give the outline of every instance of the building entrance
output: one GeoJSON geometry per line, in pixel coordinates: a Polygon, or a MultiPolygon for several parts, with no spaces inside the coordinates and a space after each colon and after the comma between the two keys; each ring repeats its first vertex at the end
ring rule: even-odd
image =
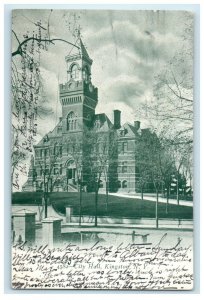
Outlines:
{"type": "Polygon", "coordinates": [[[69,162],[68,160],[67,167],[67,183],[70,184],[76,184],[77,178],[76,170],[76,166],[74,160],[70,160],[69,162]]]}

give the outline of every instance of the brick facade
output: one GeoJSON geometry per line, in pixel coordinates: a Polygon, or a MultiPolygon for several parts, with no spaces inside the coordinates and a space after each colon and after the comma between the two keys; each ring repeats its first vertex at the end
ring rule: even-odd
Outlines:
{"type": "MultiPolygon", "coordinates": [[[[143,131],[140,127],[140,122],[136,121],[132,124],[126,123],[121,126],[121,113],[118,109],[113,112],[113,123],[104,113],[96,114],[95,111],[98,101],[98,89],[92,85],[91,78],[91,68],[92,62],[81,40],[79,41],[79,50],[65,58],[67,66],[67,83],[59,85],[59,95],[62,108],[62,116],[54,129],[45,135],[41,141],[34,147],[35,153],[31,163],[28,179],[22,190],[38,190],[57,191],[72,191],[76,190],[79,172],[78,162],[90,160],[89,153],[87,153],[85,132],[87,129],[96,131],[98,137],[109,136],[110,140],[115,140],[117,150],[114,156],[107,160],[108,168],[108,174],[102,174],[100,180],[100,189],[105,189],[107,184],[109,191],[137,191],[137,169],[135,157],[136,144],[143,131]],[[75,149],[73,147],[73,141],[81,141],[81,143],[76,142],[75,149]]],[[[91,168],[87,167],[83,165],[80,169],[81,179],[84,183],[84,189],[89,188],[91,175],[91,168]]]]}

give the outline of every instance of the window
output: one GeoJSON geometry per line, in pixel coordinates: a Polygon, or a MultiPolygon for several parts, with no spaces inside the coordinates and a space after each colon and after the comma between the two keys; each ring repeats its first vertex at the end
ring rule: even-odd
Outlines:
{"type": "Polygon", "coordinates": [[[62,131],[62,127],[58,127],[57,129],[57,133],[61,133],[62,131]]]}
{"type": "Polygon", "coordinates": [[[125,161],[126,162],[122,162],[122,173],[127,173],[127,162],[125,161]]]}
{"type": "Polygon", "coordinates": [[[79,71],[77,65],[76,64],[74,65],[73,66],[71,70],[71,78],[73,79],[77,79],[79,76],[79,71]]]}
{"type": "Polygon", "coordinates": [[[101,124],[100,125],[100,120],[96,120],[95,123],[95,128],[98,129],[99,129],[101,124]]]}
{"type": "Polygon", "coordinates": [[[62,146],[59,146],[59,155],[61,158],[62,154],[62,146]]]}
{"type": "Polygon", "coordinates": [[[54,164],[54,172],[53,170],[54,175],[56,175],[60,174],[61,176],[62,172],[62,164],[60,164],[60,167],[58,164],[54,164]]]}
{"type": "Polygon", "coordinates": [[[45,175],[49,175],[49,165],[46,165],[45,171],[45,175]]]}
{"type": "Polygon", "coordinates": [[[125,142],[123,144],[123,153],[126,153],[128,148],[128,144],[129,143],[125,142]]]}
{"type": "Polygon", "coordinates": [[[61,176],[62,173],[62,164],[60,164],[60,169],[59,172],[61,176]]]}
{"type": "Polygon", "coordinates": [[[62,155],[62,145],[55,144],[54,147],[54,156],[59,157],[63,156],[62,155]]]}
{"type": "Polygon", "coordinates": [[[48,155],[49,151],[46,147],[46,149],[44,149],[44,157],[46,158],[48,155]]]}
{"type": "Polygon", "coordinates": [[[70,112],[67,117],[67,131],[72,131],[77,129],[77,124],[76,115],[72,112],[70,112]]]}
{"type": "Polygon", "coordinates": [[[121,153],[122,151],[122,143],[118,143],[118,153],[121,153]]]}
{"type": "Polygon", "coordinates": [[[125,179],[122,183],[122,188],[127,188],[127,181],[125,179]]]}
{"type": "Polygon", "coordinates": [[[59,171],[58,164],[54,164],[54,173],[53,171],[54,175],[60,174],[59,173],[59,171]]]}
{"type": "Polygon", "coordinates": [[[45,143],[49,141],[48,135],[46,135],[43,140],[44,144],[45,143]]]}
{"type": "Polygon", "coordinates": [[[118,184],[118,188],[121,188],[121,181],[119,179],[118,184]]]}
{"type": "Polygon", "coordinates": [[[43,170],[41,166],[40,168],[40,176],[44,175],[43,174],[43,170]]]}
{"type": "Polygon", "coordinates": [[[99,182],[99,188],[103,188],[103,181],[101,179],[99,182]]]}

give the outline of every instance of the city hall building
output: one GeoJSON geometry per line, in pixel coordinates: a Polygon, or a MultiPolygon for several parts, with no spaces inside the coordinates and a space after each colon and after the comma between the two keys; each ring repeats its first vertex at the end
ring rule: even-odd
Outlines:
{"type": "Polygon", "coordinates": [[[83,182],[83,189],[89,191],[93,190],[93,181],[92,156],[87,145],[86,131],[95,132],[98,140],[105,135],[109,137],[110,141],[110,145],[114,146],[114,152],[111,148],[105,153],[111,156],[105,159],[106,173],[101,170],[99,188],[108,190],[114,192],[122,191],[131,192],[137,191],[138,187],[138,176],[136,156],[136,146],[139,141],[139,138],[149,130],[140,128],[140,121],[135,121],[133,125],[129,123],[121,124],[121,111],[117,110],[113,110],[113,118],[111,121],[105,113],[96,114],[95,111],[98,101],[98,90],[92,83],[91,72],[92,61],[80,38],[77,51],[65,57],[67,68],[67,82],[59,85],[59,94],[62,111],[62,115],[59,119],[58,123],[54,129],[46,134],[38,144],[34,146],[35,153],[32,159],[27,181],[23,187],[23,191],[36,191],[40,190],[55,191],[76,191],[79,181],[83,182]],[[75,147],[73,147],[73,141],[75,141],[75,147]]]}

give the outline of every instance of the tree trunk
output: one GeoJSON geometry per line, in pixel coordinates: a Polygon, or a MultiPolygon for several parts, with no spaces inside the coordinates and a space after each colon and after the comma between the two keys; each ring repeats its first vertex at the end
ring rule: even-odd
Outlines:
{"type": "Polygon", "coordinates": [[[109,192],[108,180],[106,180],[106,212],[108,212],[108,190],[109,192]]]}
{"type": "Polygon", "coordinates": [[[177,171],[177,205],[179,205],[179,171],[177,171]]]}
{"type": "Polygon", "coordinates": [[[80,184],[79,190],[80,188],[79,193],[80,191],[79,196],[79,226],[81,226],[82,211],[82,185],[80,184]]]}
{"type": "Polygon", "coordinates": [[[97,181],[95,191],[95,227],[97,227],[97,223],[98,211],[98,188],[99,184],[97,181]]]}
{"type": "Polygon", "coordinates": [[[169,202],[169,187],[170,189],[169,185],[167,185],[167,189],[166,200],[166,214],[168,214],[169,202]]]}
{"type": "Polygon", "coordinates": [[[47,198],[46,193],[44,193],[44,197],[45,209],[45,218],[47,218],[47,198]]]}
{"type": "Polygon", "coordinates": [[[160,227],[158,225],[158,205],[159,195],[159,191],[157,188],[156,193],[156,209],[155,213],[156,223],[156,228],[160,227]]]}
{"type": "Polygon", "coordinates": [[[143,185],[141,188],[141,200],[143,201],[144,194],[143,191],[143,185]]]}
{"type": "Polygon", "coordinates": [[[47,218],[47,205],[48,207],[47,200],[46,188],[45,177],[45,173],[43,179],[44,183],[43,181],[44,187],[44,197],[45,211],[45,218],[47,218]]]}
{"type": "Polygon", "coordinates": [[[144,189],[142,184],[141,189],[141,201],[140,214],[141,218],[142,216],[143,207],[144,193],[144,189]]]}

